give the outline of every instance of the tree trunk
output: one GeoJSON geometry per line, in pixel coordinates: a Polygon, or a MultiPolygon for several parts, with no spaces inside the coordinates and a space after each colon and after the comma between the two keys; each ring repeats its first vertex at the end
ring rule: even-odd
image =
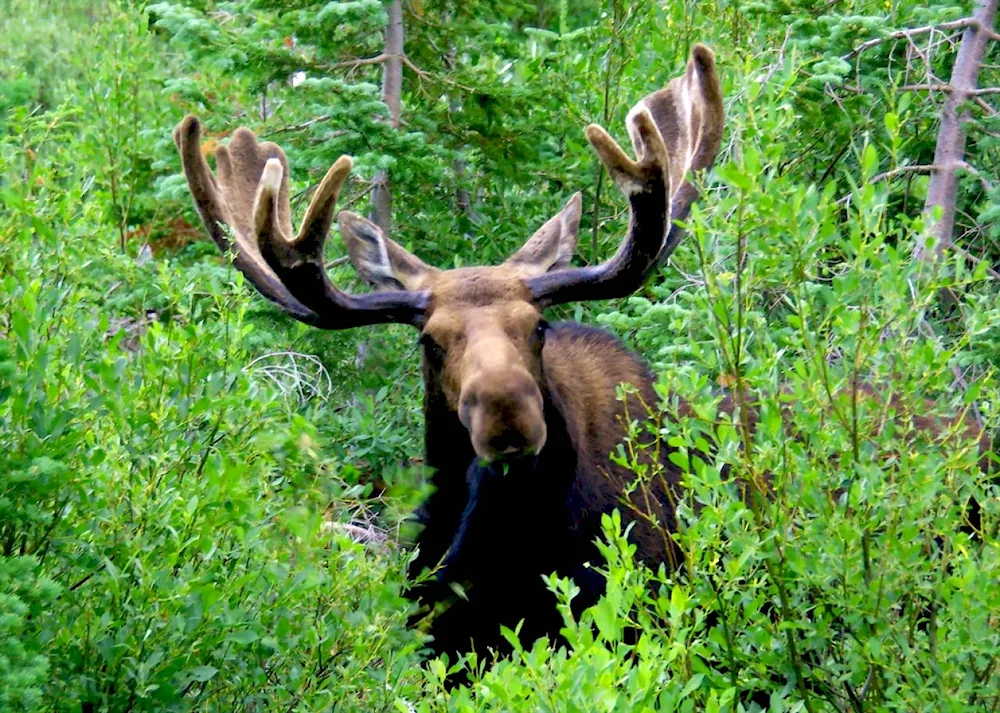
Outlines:
{"type": "Polygon", "coordinates": [[[930,233],[936,240],[932,251],[922,244],[916,245],[915,256],[923,261],[934,261],[951,244],[956,215],[958,182],[957,169],[963,165],[966,139],[962,124],[970,119],[969,111],[959,111],[960,106],[969,101],[977,88],[978,75],[991,35],[999,0],[978,0],[973,17],[974,23],[965,30],[951,75],[950,86],[943,108],[930,181],[924,210],[930,224],[930,233]],[[941,209],[941,218],[933,222],[932,212],[938,205],[941,209]]]}
{"type": "MultiPolygon", "coordinates": [[[[385,36],[385,60],[383,64],[382,99],[389,109],[391,124],[395,130],[400,127],[402,70],[404,41],[401,0],[393,0],[390,7],[385,36]]],[[[380,170],[373,179],[370,219],[383,230],[386,235],[390,234],[392,215],[392,194],[387,170],[380,170]]]]}

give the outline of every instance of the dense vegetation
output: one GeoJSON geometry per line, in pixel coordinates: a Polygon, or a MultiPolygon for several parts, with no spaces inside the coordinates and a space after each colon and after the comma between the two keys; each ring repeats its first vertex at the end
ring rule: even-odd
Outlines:
{"type": "MultiPolygon", "coordinates": [[[[960,29],[891,38],[892,31],[944,23],[969,15],[967,2],[766,0],[687,3],[608,0],[406,0],[401,125],[394,129],[381,92],[381,54],[389,5],[377,0],[344,2],[171,0],[148,5],[87,0],[7,0],[0,21],[0,486],[0,711],[626,710],[995,711],[1000,707],[1000,509],[973,442],[955,427],[938,440],[913,431],[913,415],[968,413],[997,429],[1000,291],[988,265],[1000,263],[999,121],[986,93],[973,108],[955,239],[961,249],[932,264],[911,258],[925,231],[926,173],[905,168],[932,163],[942,94],[903,87],[934,84],[951,71],[960,29]],[[410,329],[396,326],[326,334],[290,322],[252,292],[203,237],[169,136],[188,111],[203,117],[211,144],[242,123],[286,148],[297,206],[339,154],[355,156],[355,172],[341,203],[363,211],[380,170],[391,178],[393,238],[438,266],[496,262],[512,251],[577,189],[585,193],[579,262],[608,256],[623,235],[625,205],[586,147],[582,126],[596,120],[622,139],[624,115],[635,101],[678,72],[695,40],[714,47],[728,102],[724,148],[680,248],[640,294],[626,300],[561,308],[554,316],[604,324],[645,356],[660,376],[663,402],[653,415],[663,441],[681,450],[714,446],[714,460],[693,459],[678,539],[688,558],[678,573],[636,567],[616,517],[606,523],[607,595],[576,622],[568,612],[573,582],[552,580],[553,604],[566,613],[565,646],[538,645],[493,665],[487,651],[460,662],[423,660],[420,633],[405,628],[406,515],[422,497],[419,358],[410,329]],[[761,423],[755,434],[717,413],[719,385],[760,395],[761,423]],[[748,479],[774,476],[773,500],[750,510],[720,474],[725,466],[748,479]],[[863,379],[895,398],[892,415],[850,387],[863,379]],[[448,691],[441,683],[450,667],[468,667],[471,684],[448,691]],[[984,504],[979,540],[968,535],[969,497],[984,504]],[[694,405],[694,416],[677,414],[681,396],[694,405]]],[[[333,239],[329,256],[339,285],[363,290],[333,239]]],[[[1000,83],[995,45],[979,78],[983,87],[1000,83]]],[[[627,442],[616,457],[630,461],[636,446],[627,442]]]]}

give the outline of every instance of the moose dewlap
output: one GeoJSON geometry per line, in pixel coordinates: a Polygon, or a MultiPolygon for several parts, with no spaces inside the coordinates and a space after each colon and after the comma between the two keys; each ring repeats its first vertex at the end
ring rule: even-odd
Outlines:
{"type": "MultiPolygon", "coordinates": [[[[582,592],[574,602],[582,608],[596,601],[604,584],[588,563],[596,561],[601,515],[619,507],[633,474],[612,464],[608,456],[624,438],[621,415],[641,413],[640,400],[654,404],[653,378],[646,365],[607,332],[573,323],[549,324],[543,318],[544,307],[572,301],[617,298],[634,292],[677,242],[671,219],[685,217],[698,192],[685,176],[710,165],[719,151],[724,107],[711,50],[696,44],[684,74],[638,103],[628,115],[627,128],[637,159],[633,160],[601,127],[590,125],[585,135],[630,206],[629,228],[615,256],[597,266],[571,267],[582,211],[578,193],[502,265],[442,270],[427,265],[386,236],[376,225],[351,212],[340,212],[338,222],[353,265],[375,292],[346,294],[328,280],[322,255],[340,190],[351,169],[351,158],[341,157],[321,181],[297,233],[292,232],[286,157],[275,143],[259,143],[249,129],[237,128],[227,146],[215,150],[217,174],[212,174],[201,152],[199,120],[188,115],[173,133],[190,189],[208,232],[258,290],[294,318],[327,330],[386,323],[408,323],[420,330],[425,388],[426,462],[433,471],[434,492],[417,513],[423,526],[411,575],[430,568],[434,576],[411,592],[432,613],[433,650],[452,653],[501,646],[500,625],[513,628],[523,619],[522,639],[557,633],[561,623],[541,576],[554,572],[574,577],[582,592]],[[617,400],[616,389],[623,381],[636,389],[631,403],[617,400]],[[465,598],[454,597],[453,583],[461,584],[465,598]]],[[[650,563],[673,562],[673,507],[679,475],[663,454],[666,476],[640,505],[632,533],[640,558],[650,563]]]]}

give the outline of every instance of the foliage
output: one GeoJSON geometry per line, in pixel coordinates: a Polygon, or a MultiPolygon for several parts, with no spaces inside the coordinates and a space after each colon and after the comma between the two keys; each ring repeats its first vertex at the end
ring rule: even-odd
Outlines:
{"type": "MultiPolygon", "coordinates": [[[[0,563],[0,707],[4,710],[681,710],[989,710],[996,709],[1000,658],[996,487],[978,470],[973,445],[955,426],[946,440],[930,439],[915,426],[923,416],[979,412],[989,429],[997,426],[1000,299],[985,267],[997,262],[996,191],[971,174],[962,189],[960,244],[984,262],[955,255],[929,269],[908,259],[923,235],[924,176],[905,168],[931,162],[938,101],[902,88],[948,73],[953,52],[941,33],[920,37],[924,60],[888,33],[962,17],[969,7],[955,3],[776,0],[706,3],[414,1],[405,4],[406,52],[402,129],[391,130],[378,88],[382,42],[382,2],[119,2],[12,0],[0,23],[5,36],[32,38],[0,47],[0,563]],[[565,614],[564,642],[540,642],[494,664],[486,651],[462,661],[423,661],[400,594],[408,555],[395,531],[421,495],[419,365],[411,334],[402,327],[324,334],[281,319],[199,235],[169,131],[187,111],[202,115],[211,145],[242,123],[286,148],[297,208],[337,155],[352,154],[357,168],[342,201],[363,211],[375,172],[389,169],[395,200],[394,238],[439,266],[498,262],[579,189],[585,196],[579,261],[598,260],[615,250],[625,225],[624,203],[598,170],[580,129],[595,120],[619,135],[630,105],[678,72],[695,40],[715,47],[728,101],[725,147],[670,265],[629,300],[564,308],[553,315],[595,321],[626,338],[660,373],[663,404],[651,404],[653,447],[675,447],[688,484],[678,538],[687,560],[678,572],[652,572],[634,563],[617,514],[605,521],[607,595],[577,620],[570,615],[573,582],[552,577],[553,603],[565,614]],[[719,414],[719,386],[761,405],[758,429],[719,414]],[[984,505],[982,542],[965,532],[970,496],[984,505]],[[769,498],[743,498],[738,483],[771,487],[769,498]],[[860,382],[892,398],[892,409],[878,409],[860,382]],[[468,670],[469,685],[445,688],[446,672],[468,670]],[[945,287],[960,295],[950,308],[937,300],[945,287]],[[863,41],[885,40],[845,60],[863,41]]],[[[968,160],[986,177],[997,174],[995,117],[974,114],[968,160]]],[[[616,457],[634,464],[642,413],[616,457]]],[[[339,286],[363,289],[348,266],[330,271],[339,286]]]]}

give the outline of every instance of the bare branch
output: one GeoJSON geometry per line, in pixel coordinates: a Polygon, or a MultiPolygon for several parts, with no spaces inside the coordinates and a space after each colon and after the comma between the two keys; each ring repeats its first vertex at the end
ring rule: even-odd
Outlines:
{"type": "Polygon", "coordinates": [[[972,175],[978,179],[984,191],[989,192],[993,191],[993,185],[986,177],[982,175],[980,171],[970,164],[963,160],[955,162],[954,167],[964,171],[972,175]]]}
{"type": "Polygon", "coordinates": [[[994,116],[997,114],[997,110],[992,107],[982,99],[976,96],[973,101],[989,116],[994,116]]]}
{"type": "MultiPolygon", "coordinates": [[[[261,138],[268,138],[279,134],[293,132],[302,131],[315,125],[329,121],[333,118],[331,115],[322,115],[313,119],[297,124],[279,127],[267,133],[261,134],[261,138]]],[[[351,133],[350,130],[340,129],[331,132],[324,137],[324,141],[351,133]]]]}
{"type": "MultiPolygon", "coordinates": [[[[922,164],[920,165],[911,165],[901,166],[891,170],[876,175],[871,178],[869,183],[876,183],[900,175],[910,173],[931,173],[937,171],[945,170],[944,167],[933,164],[922,164]]],[[[992,183],[982,175],[978,169],[963,160],[960,160],[953,163],[953,168],[962,170],[978,178],[985,191],[992,191],[993,187],[992,183]]]]}
{"type": "Polygon", "coordinates": [[[869,183],[876,183],[903,174],[916,172],[921,173],[929,173],[939,168],[934,165],[906,165],[875,175],[870,179],[869,183]]]}
{"type": "Polygon", "coordinates": [[[339,62],[330,65],[326,65],[326,69],[353,69],[358,67],[378,64],[382,64],[392,57],[387,53],[383,53],[377,56],[369,58],[364,58],[339,62]]]}
{"type": "MultiPolygon", "coordinates": [[[[975,265],[986,262],[984,259],[973,255],[964,249],[954,245],[952,249],[975,265]]],[[[1000,272],[999,272],[987,263],[986,274],[991,278],[1000,282],[1000,272]]]]}
{"type": "MultiPolygon", "coordinates": [[[[918,85],[905,85],[898,87],[898,91],[934,91],[948,93],[956,91],[955,87],[950,84],[920,84],[918,85]]],[[[961,90],[968,96],[975,97],[983,95],[1000,94],[1000,87],[986,87],[988,88],[970,89],[961,90]]]]}
{"type": "Polygon", "coordinates": [[[346,255],[334,259],[326,263],[325,266],[328,270],[333,268],[347,263],[350,259],[350,255],[346,255]]]}
{"type": "Polygon", "coordinates": [[[946,32],[970,28],[983,32],[990,40],[1000,40],[1000,35],[992,30],[992,24],[984,25],[979,18],[975,16],[954,21],[891,32],[884,36],[867,40],[842,57],[843,60],[848,61],[868,49],[888,40],[911,39],[916,36],[937,32],[946,32]]]}
{"type": "Polygon", "coordinates": [[[445,84],[462,90],[471,93],[476,91],[474,87],[468,86],[455,81],[446,76],[439,76],[433,75],[417,66],[404,54],[402,60],[406,67],[413,71],[421,82],[425,80],[431,83],[445,84]]]}

